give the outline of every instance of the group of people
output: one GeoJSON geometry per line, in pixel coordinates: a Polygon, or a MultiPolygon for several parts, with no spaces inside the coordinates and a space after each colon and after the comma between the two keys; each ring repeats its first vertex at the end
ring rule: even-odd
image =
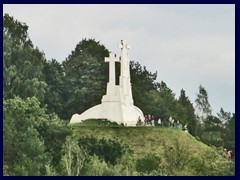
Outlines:
{"type": "MultiPolygon", "coordinates": [[[[174,127],[175,120],[170,116],[169,119],[170,127],[174,127]]],[[[176,122],[176,125],[179,125],[180,123],[178,119],[176,122]]]]}
{"type": "Polygon", "coordinates": [[[136,125],[138,126],[145,125],[149,125],[153,126],[157,124],[161,125],[161,121],[160,117],[159,119],[156,123],[154,115],[152,115],[148,114],[150,115],[145,115],[144,117],[144,121],[143,123],[139,115],[137,123],[136,125]]]}
{"type": "MultiPolygon", "coordinates": [[[[155,119],[154,115],[152,115],[148,114],[150,115],[145,115],[144,117],[144,121],[141,120],[140,115],[138,118],[137,124],[135,125],[140,126],[144,125],[147,126],[163,126],[163,123],[160,117],[157,119],[155,119]]],[[[169,120],[169,125],[170,127],[174,127],[176,125],[177,128],[180,124],[181,123],[177,120],[175,124],[175,121],[170,115],[169,120]]]]}
{"type": "Polygon", "coordinates": [[[144,124],[147,125],[147,124],[154,125],[154,121],[155,121],[154,115],[152,115],[148,114],[150,115],[145,115],[144,118],[144,124]]]}

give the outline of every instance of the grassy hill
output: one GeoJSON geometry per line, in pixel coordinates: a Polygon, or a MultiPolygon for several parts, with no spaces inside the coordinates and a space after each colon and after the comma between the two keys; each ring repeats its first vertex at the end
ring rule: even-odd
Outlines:
{"type": "Polygon", "coordinates": [[[226,159],[225,154],[221,154],[222,152],[213,147],[210,147],[203,143],[184,131],[172,128],[148,127],[143,126],[139,127],[128,127],[118,126],[114,127],[98,126],[87,126],[71,125],[73,132],[73,136],[80,137],[93,137],[97,139],[118,139],[122,143],[128,145],[132,152],[131,156],[135,162],[147,160],[151,165],[151,157],[153,162],[154,157],[159,158],[162,170],[162,175],[229,175],[234,175],[234,167],[233,163],[226,159]]]}
{"type": "Polygon", "coordinates": [[[192,151],[197,153],[204,152],[204,151],[212,149],[208,146],[197,140],[192,136],[188,133],[184,132],[185,131],[169,128],[145,127],[91,127],[83,126],[85,127],[78,126],[73,128],[73,134],[76,136],[91,136],[95,137],[99,139],[104,137],[105,138],[117,138],[121,140],[125,144],[129,145],[129,147],[135,151],[134,155],[142,155],[149,152],[160,154],[163,154],[164,147],[174,147],[177,142],[186,147],[191,147],[192,151]]]}

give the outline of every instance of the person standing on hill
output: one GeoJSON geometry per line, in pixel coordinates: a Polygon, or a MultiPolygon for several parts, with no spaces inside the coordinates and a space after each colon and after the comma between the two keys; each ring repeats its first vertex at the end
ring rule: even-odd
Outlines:
{"type": "Polygon", "coordinates": [[[172,122],[172,117],[170,115],[169,120],[169,125],[171,128],[172,122]]]}
{"type": "Polygon", "coordinates": [[[159,116],[158,122],[158,126],[161,126],[162,125],[161,118],[159,116]]]}
{"type": "Polygon", "coordinates": [[[229,159],[233,158],[232,157],[232,150],[229,150],[227,153],[228,160],[229,159]]]}
{"type": "Polygon", "coordinates": [[[154,123],[155,120],[154,115],[152,115],[151,120],[151,125],[154,126],[155,122],[154,123]]]}
{"type": "Polygon", "coordinates": [[[148,118],[148,124],[151,124],[151,115],[149,113],[148,118]]]}
{"type": "Polygon", "coordinates": [[[145,115],[145,120],[144,118],[145,124],[145,126],[148,122],[148,117],[149,116],[145,115]]]}

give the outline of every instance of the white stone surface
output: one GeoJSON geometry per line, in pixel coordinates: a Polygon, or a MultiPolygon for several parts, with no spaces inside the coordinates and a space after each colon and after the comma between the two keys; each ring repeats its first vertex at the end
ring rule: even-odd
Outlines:
{"type": "Polygon", "coordinates": [[[143,113],[138,107],[134,106],[134,102],[132,96],[132,91],[130,79],[130,64],[129,66],[130,61],[128,57],[128,52],[129,46],[125,40],[121,40],[119,46],[121,50],[121,56],[120,60],[121,66],[121,73],[119,79],[120,84],[116,86],[115,77],[115,62],[119,62],[119,60],[114,53],[110,53],[109,57],[105,57],[105,62],[109,62],[109,81],[107,84],[107,90],[106,94],[102,98],[102,103],[91,108],[87,110],[81,114],[74,114],[71,119],[70,123],[77,123],[87,119],[107,119],[113,122],[122,123],[127,126],[135,126],[137,122],[139,117],[144,121],[143,113]]]}

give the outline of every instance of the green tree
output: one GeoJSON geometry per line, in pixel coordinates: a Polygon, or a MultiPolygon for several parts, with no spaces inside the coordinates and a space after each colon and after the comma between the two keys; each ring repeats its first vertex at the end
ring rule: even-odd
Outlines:
{"type": "Polygon", "coordinates": [[[139,62],[134,63],[136,62],[131,61],[130,64],[131,82],[132,86],[132,90],[134,102],[136,106],[140,108],[143,112],[147,114],[153,112],[149,110],[148,106],[146,106],[147,100],[147,94],[151,91],[156,89],[155,86],[155,81],[157,77],[157,73],[151,73],[151,72],[147,70],[145,66],[142,67],[139,63],[139,62]]]}
{"type": "MultiPolygon", "coordinates": [[[[67,126],[68,122],[60,120],[56,114],[51,114],[46,118],[45,118],[43,122],[37,127],[37,129],[41,137],[44,141],[45,149],[45,153],[49,154],[51,157],[49,165],[51,165],[53,167],[58,167],[59,164],[61,160],[61,156],[62,154],[60,153],[64,144],[66,140],[66,137],[72,134],[72,133],[71,129],[67,126]]],[[[46,113],[46,108],[45,111],[46,113]]]]}
{"type": "Polygon", "coordinates": [[[8,14],[4,14],[3,21],[4,19],[4,30],[3,28],[4,34],[8,34],[9,38],[12,39],[13,42],[18,45],[32,45],[32,43],[28,36],[27,29],[28,31],[28,26],[24,23],[22,23],[16,20],[8,14]]]}
{"type": "Polygon", "coordinates": [[[4,165],[8,166],[9,171],[9,175],[43,175],[45,168],[44,164],[48,162],[49,156],[45,153],[45,149],[44,142],[36,128],[39,124],[39,122],[46,118],[46,116],[43,109],[39,108],[39,103],[36,98],[28,98],[25,100],[19,98],[4,100],[3,104],[4,122],[4,132],[3,136],[4,144],[4,165]]]}
{"type": "Polygon", "coordinates": [[[56,113],[60,118],[64,119],[66,118],[65,107],[65,103],[67,99],[66,95],[67,91],[65,84],[66,80],[64,75],[64,71],[61,64],[54,59],[52,59],[52,60],[45,63],[43,71],[45,75],[45,81],[47,84],[46,92],[45,95],[44,104],[47,104],[47,109],[49,113],[56,113]]]}
{"type": "Polygon", "coordinates": [[[76,45],[75,50],[71,52],[71,53],[66,59],[63,63],[63,65],[70,63],[69,65],[71,66],[74,62],[78,61],[79,64],[81,62],[79,61],[84,61],[84,57],[87,56],[89,56],[94,59],[99,63],[100,63],[98,69],[103,79],[103,81],[101,81],[101,85],[104,89],[106,86],[106,84],[108,80],[108,63],[105,63],[104,58],[109,56],[109,52],[104,45],[100,44],[100,42],[95,40],[96,39],[85,39],[87,38],[83,39],[76,45]],[[82,57],[83,59],[83,60],[81,59],[82,57]]]}
{"type": "Polygon", "coordinates": [[[25,100],[18,97],[15,98],[3,101],[4,125],[4,163],[9,171],[9,175],[44,175],[46,172],[46,165],[56,166],[60,162],[61,156],[60,150],[61,152],[62,145],[65,141],[66,136],[70,134],[69,128],[65,125],[67,124],[63,122],[54,114],[46,114],[46,108],[41,107],[40,103],[37,98],[34,97],[25,99],[25,100]]]}
{"type": "Polygon", "coordinates": [[[7,14],[4,15],[3,26],[4,26],[3,31],[3,67],[4,78],[3,79],[3,88],[4,92],[3,94],[5,99],[10,98],[17,96],[24,98],[35,96],[40,100],[43,101],[45,90],[46,84],[44,81],[44,75],[42,71],[45,60],[44,53],[40,52],[38,48],[33,46],[31,41],[28,36],[27,29],[28,31],[28,27],[26,24],[19,22],[12,17],[7,14]]]}
{"type": "Polygon", "coordinates": [[[65,88],[67,89],[66,96],[65,108],[66,118],[70,118],[73,114],[78,113],[82,113],[87,109],[101,102],[101,97],[105,92],[106,84],[108,76],[106,76],[107,72],[108,72],[104,61],[104,57],[108,56],[108,52],[104,46],[99,44],[99,43],[92,39],[88,40],[84,39],[76,46],[75,51],[72,51],[71,55],[63,62],[63,67],[65,75],[65,88]]]}
{"type": "Polygon", "coordinates": [[[233,112],[232,117],[224,124],[226,125],[224,131],[223,136],[224,142],[224,146],[228,149],[233,151],[233,156],[235,153],[235,115],[233,112]]]}
{"type": "Polygon", "coordinates": [[[201,84],[199,87],[199,94],[198,92],[197,97],[195,101],[197,110],[197,114],[200,115],[200,121],[203,122],[206,120],[207,116],[211,115],[211,107],[208,100],[208,94],[204,87],[201,84]]]}
{"type": "Polygon", "coordinates": [[[231,113],[230,112],[226,112],[222,109],[224,108],[221,108],[219,113],[217,113],[218,118],[222,121],[223,125],[224,124],[231,119],[231,113]]]}
{"type": "Polygon", "coordinates": [[[74,176],[72,175],[77,176],[81,174],[81,171],[84,165],[85,157],[86,157],[86,153],[79,148],[77,140],[74,138],[70,138],[72,137],[68,136],[62,150],[63,155],[62,157],[61,164],[63,168],[63,172],[62,173],[63,175],[74,176]]]}
{"type": "Polygon", "coordinates": [[[218,118],[214,116],[208,116],[206,121],[204,123],[204,128],[201,134],[201,140],[205,143],[209,145],[213,145],[219,147],[219,146],[223,146],[223,142],[222,135],[223,130],[222,121],[218,118]]]}
{"type": "Polygon", "coordinates": [[[195,135],[196,133],[196,123],[195,110],[193,106],[193,105],[189,99],[186,95],[185,91],[182,89],[180,93],[180,96],[178,100],[177,101],[177,105],[176,109],[177,115],[177,120],[178,120],[183,124],[187,124],[189,129],[190,134],[195,135]]]}
{"type": "Polygon", "coordinates": [[[208,101],[208,94],[204,87],[201,84],[199,87],[199,92],[195,101],[196,105],[196,120],[197,118],[196,135],[200,137],[201,137],[201,134],[205,127],[203,126],[207,123],[204,122],[206,121],[208,116],[211,115],[211,107],[208,101]]]}
{"type": "Polygon", "coordinates": [[[174,117],[174,119],[177,119],[175,110],[176,104],[175,94],[172,91],[167,85],[165,82],[161,81],[160,84],[157,84],[158,90],[160,93],[160,95],[161,99],[159,103],[160,103],[160,111],[162,115],[163,119],[167,120],[170,116],[174,117]]]}

